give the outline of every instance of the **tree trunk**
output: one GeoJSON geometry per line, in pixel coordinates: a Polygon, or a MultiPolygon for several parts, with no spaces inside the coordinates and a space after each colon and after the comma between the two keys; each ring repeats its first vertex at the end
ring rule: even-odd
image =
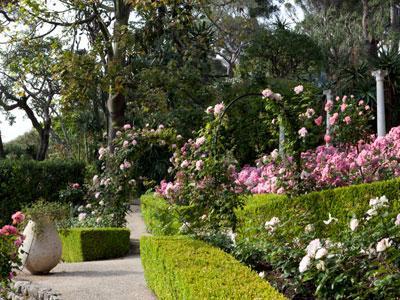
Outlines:
{"type": "Polygon", "coordinates": [[[377,58],[378,52],[378,42],[370,31],[370,13],[369,0],[362,0],[363,13],[362,16],[362,23],[363,33],[365,44],[365,49],[364,51],[367,57],[370,62],[375,59],[377,58]]]}
{"type": "Polygon", "coordinates": [[[5,158],[5,155],[4,148],[2,140],[1,131],[0,132],[0,159],[3,158],[5,158]]]}
{"type": "Polygon", "coordinates": [[[124,91],[123,73],[126,62],[126,39],[124,36],[126,32],[128,24],[131,7],[123,0],[115,0],[115,18],[113,38],[113,53],[108,58],[108,69],[111,74],[111,83],[107,102],[107,106],[109,113],[109,120],[108,143],[111,151],[113,151],[112,142],[118,129],[124,125],[125,119],[125,115],[126,101],[124,91]]]}
{"type": "Polygon", "coordinates": [[[36,156],[36,160],[41,161],[45,160],[47,153],[49,145],[50,134],[51,128],[51,122],[47,122],[44,124],[44,128],[39,132],[40,141],[40,145],[36,156]]]}

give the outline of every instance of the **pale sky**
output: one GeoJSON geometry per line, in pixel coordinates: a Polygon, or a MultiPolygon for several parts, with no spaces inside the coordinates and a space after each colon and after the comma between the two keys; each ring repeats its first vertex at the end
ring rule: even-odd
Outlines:
{"type": "MultiPolygon", "coordinates": [[[[30,121],[22,110],[17,109],[12,112],[16,119],[14,124],[10,126],[6,120],[4,115],[0,111],[0,129],[3,141],[3,142],[7,142],[12,140],[17,137],[31,130],[32,126],[30,121]]],[[[291,21],[288,13],[283,4],[281,7],[281,16],[289,21],[291,21]]],[[[290,0],[286,2],[290,2],[293,4],[294,0],[290,0]]],[[[296,12],[302,15],[300,11],[296,9],[296,12]]]]}

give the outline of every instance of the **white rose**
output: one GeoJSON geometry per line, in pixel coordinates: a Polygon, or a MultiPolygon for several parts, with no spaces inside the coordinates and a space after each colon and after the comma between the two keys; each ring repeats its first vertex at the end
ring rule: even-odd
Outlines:
{"type": "Polygon", "coordinates": [[[299,265],[299,272],[302,273],[308,270],[311,263],[311,258],[307,255],[303,257],[299,265]]]}
{"type": "Polygon", "coordinates": [[[324,257],[328,254],[328,252],[326,248],[322,248],[318,249],[315,255],[316,260],[317,259],[320,259],[324,257]]]}
{"type": "Polygon", "coordinates": [[[383,239],[377,243],[376,247],[376,251],[379,252],[383,252],[392,245],[392,241],[388,238],[385,238],[383,239]]]}
{"type": "Polygon", "coordinates": [[[351,230],[354,231],[355,231],[355,230],[358,226],[359,225],[359,221],[355,218],[354,218],[350,221],[350,225],[349,225],[351,230]]]}

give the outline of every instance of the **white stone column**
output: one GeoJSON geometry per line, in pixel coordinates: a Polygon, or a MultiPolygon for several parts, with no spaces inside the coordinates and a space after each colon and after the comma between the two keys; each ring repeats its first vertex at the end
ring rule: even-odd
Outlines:
{"type": "Polygon", "coordinates": [[[384,79],[388,74],[388,72],[383,70],[377,70],[372,72],[372,76],[374,76],[376,80],[377,100],[377,135],[381,137],[385,135],[386,133],[385,106],[384,99],[384,79]]]}
{"type": "MultiPolygon", "coordinates": [[[[330,116],[330,111],[326,112],[326,135],[330,135],[331,133],[329,120],[330,116]]],[[[332,93],[330,89],[323,91],[323,95],[327,96],[326,97],[326,101],[333,101],[332,93]]]]}
{"type": "Polygon", "coordinates": [[[285,153],[284,152],[285,134],[285,128],[283,123],[282,118],[280,115],[278,119],[279,125],[279,153],[281,157],[282,158],[283,158],[285,153]]]}

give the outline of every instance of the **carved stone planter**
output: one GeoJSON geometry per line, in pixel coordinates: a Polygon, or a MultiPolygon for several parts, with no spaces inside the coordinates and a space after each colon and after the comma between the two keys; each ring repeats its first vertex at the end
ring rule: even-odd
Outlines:
{"type": "Polygon", "coordinates": [[[20,252],[20,257],[24,267],[33,274],[48,274],[60,261],[62,253],[62,245],[54,222],[48,218],[45,217],[35,221],[30,220],[23,232],[25,239],[20,252]]]}

